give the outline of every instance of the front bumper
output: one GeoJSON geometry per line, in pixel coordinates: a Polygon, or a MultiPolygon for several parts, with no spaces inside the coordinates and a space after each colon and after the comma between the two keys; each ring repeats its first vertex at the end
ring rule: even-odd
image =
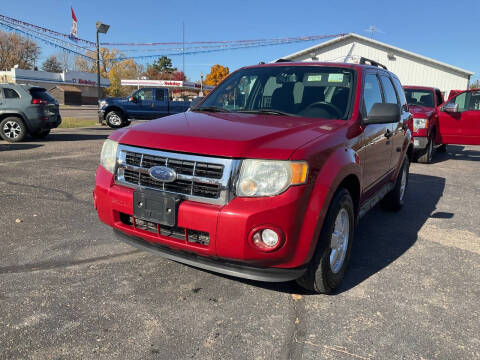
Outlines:
{"type": "Polygon", "coordinates": [[[301,276],[310,255],[311,236],[303,235],[307,226],[304,222],[305,211],[310,197],[311,187],[307,185],[292,187],[280,195],[268,198],[235,198],[226,205],[216,205],[184,200],[180,204],[177,211],[177,221],[175,229],[159,226],[158,231],[149,231],[136,225],[136,221],[133,217],[133,198],[134,190],[114,183],[113,176],[102,167],[98,166],[94,196],[94,203],[101,221],[112,227],[130,239],[136,239],[136,243],[159,252],[163,255],[177,261],[210,270],[251,279],[269,281],[287,281],[301,276]],[[283,235],[283,244],[275,251],[265,252],[253,245],[251,237],[255,229],[267,227],[279,229],[283,235]],[[190,242],[188,232],[199,232],[210,235],[208,243],[204,244],[190,242]],[[176,231],[176,235],[168,235],[168,230],[176,231]],[[173,259],[172,254],[181,257],[173,259]],[[178,255],[180,252],[189,256],[178,255]]]}
{"type": "Polygon", "coordinates": [[[414,136],[414,149],[417,150],[425,150],[428,144],[428,138],[426,137],[422,137],[414,136]]]}
{"type": "Polygon", "coordinates": [[[289,269],[275,268],[270,268],[249,266],[241,263],[228,261],[217,258],[203,257],[191,252],[175,250],[163,245],[146,241],[139,237],[130,236],[118,230],[113,229],[116,238],[142,250],[150,251],[168,259],[202,269],[227,275],[259,281],[274,282],[282,282],[294,280],[300,277],[305,273],[306,269],[305,265],[298,268],[289,269]]]}
{"type": "Polygon", "coordinates": [[[101,125],[102,123],[105,119],[105,111],[101,109],[99,110],[98,111],[98,121],[101,125]]]}

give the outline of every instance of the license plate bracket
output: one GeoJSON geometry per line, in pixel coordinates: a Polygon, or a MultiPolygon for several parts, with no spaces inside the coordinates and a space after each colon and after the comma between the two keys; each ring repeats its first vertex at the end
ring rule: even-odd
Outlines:
{"type": "Polygon", "coordinates": [[[144,190],[140,191],[136,190],[133,197],[133,213],[135,218],[153,222],[162,225],[172,227],[176,226],[177,222],[177,212],[181,199],[174,196],[163,193],[159,193],[158,191],[144,190]]]}

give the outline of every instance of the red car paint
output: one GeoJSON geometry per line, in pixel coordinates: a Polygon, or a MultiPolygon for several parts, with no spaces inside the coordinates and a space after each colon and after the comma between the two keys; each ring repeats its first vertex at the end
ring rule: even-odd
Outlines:
{"type": "Polygon", "coordinates": [[[472,100],[472,95],[480,97],[480,89],[460,90],[451,90],[448,101],[444,103],[440,95],[434,96],[441,91],[432,87],[410,86],[404,86],[405,92],[418,90],[431,92],[434,102],[434,107],[425,106],[409,103],[409,109],[414,118],[428,119],[426,128],[414,129],[412,121],[409,125],[415,140],[415,150],[419,151],[423,150],[428,142],[433,139],[435,145],[459,144],[462,145],[480,145],[480,105],[477,99],[474,105],[466,104],[464,109],[454,113],[450,113],[444,110],[444,105],[455,102],[458,97],[468,95],[472,100]],[[423,146],[417,147],[417,141],[423,139],[423,146]]]}
{"type": "MultiPolygon", "coordinates": [[[[233,261],[257,267],[284,269],[294,269],[306,265],[312,257],[322,225],[332,197],[340,187],[345,187],[351,192],[357,217],[386,183],[395,182],[405,156],[411,156],[413,146],[406,122],[411,116],[407,111],[403,111],[399,123],[363,125],[363,79],[366,72],[394,76],[385,70],[366,65],[319,63],[288,63],[288,66],[332,66],[355,70],[354,97],[350,115],[347,120],[333,120],[275,115],[215,112],[188,112],[174,115],[114,132],[109,138],[124,145],[170,152],[234,159],[262,159],[299,160],[308,162],[308,175],[306,184],[289,187],[286,191],[276,196],[252,198],[235,196],[224,206],[183,199],[178,208],[178,227],[208,233],[211,241],[205,246],[145,231],[125,222],[121,214],[133,215],[133,189],[116,184],[115,177],[101,166],[97,170],[94,194],[95,204],[100,220],[125,234],[211,259],[233,261]],[[252,229],[268,227],[278,230],[283,236],[281,245],[273,251],[266,252],[256,247],[251,240],[252,229]]],[[[286,66],[281,63],[254,66],[259,67],[286,66]]]]}

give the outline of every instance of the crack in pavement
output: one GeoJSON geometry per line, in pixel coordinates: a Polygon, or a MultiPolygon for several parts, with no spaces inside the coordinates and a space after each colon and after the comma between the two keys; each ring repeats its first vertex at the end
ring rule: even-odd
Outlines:
{"type": "Polygon", "coordinates": [[[18,265],[2,267],[0,269],[0,274],[10,274],[30,272],[37,271],[49,270],[59,268],[63,268],[80,265],[91,263],[101,262],[107,260],[128,256],[135,254],[141,253],[141,250],[134,250],[129,252],[118,254],[107,255],[99,257],[80,260],[72,261],[43,262],[32,264],[18,265]]]}
{"type": "Polygon", "coordinates": [[[281,351],[280,359],[285,360],[298,360],[302,358],[303,350],[306,338],[306,334],[305,301],[305,297],[297,294],[291,294],[293,300],[293,304],[289,316],[292,324],[286,336],[286,340],[281,351]]]}

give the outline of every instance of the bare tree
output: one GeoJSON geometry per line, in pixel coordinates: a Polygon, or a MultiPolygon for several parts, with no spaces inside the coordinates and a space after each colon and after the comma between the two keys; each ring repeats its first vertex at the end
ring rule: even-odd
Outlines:
{"type": "Polygon", "coordinates": [[[0,30],[0,69],[10,69],[17,65],[22,69],[33,69],[40,54],[40,47],[34,42],[28,39],[13,33],[6,33],[0,30]]]}
{"type": "Polygon", "coordinates": [[[56,54],[56,56],[60,64],[64,71],[67,70],[74,70],[75,68],[75,60],[73,55],[72,54],[65,51],[60,51],[60,52],[56,54]]]}

